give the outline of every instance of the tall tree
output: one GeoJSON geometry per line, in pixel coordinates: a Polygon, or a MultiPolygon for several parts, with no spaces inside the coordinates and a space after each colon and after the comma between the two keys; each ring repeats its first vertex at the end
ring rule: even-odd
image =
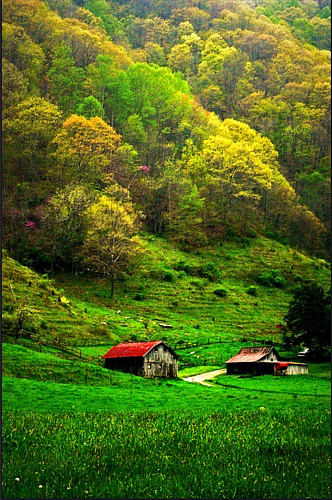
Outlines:
{"type": "Polygon", "coordinates": [[[53,55],[51,67],[47,73],[50,97],[59,107],[63,111],[65,118],[75,111],[83,91],[82,85],[85,77],[85,73],[82,68],[77,68],[74,59],[71,54],[71,48],[63,41],[55,50],[53,55]]]}
{"type": "Polygon", "coordinates": [[[54,182],[60,183],[63,187],[70,181],[75,181],[80,183],[85,182],[96,186],[100,180],[103,173],[111,171],[113,167],[113,161],[116,150],[120,144],[121,137],[116,133],[114,129],[107,124],[99,117],[91,117],[89,120],[82,116],[73,115],[64,122],[62,131],[58,134],[54,140],[56,146],[56,150],[54,154],[54,159],[58,168],[56,169],[52,168],[49,173],[50,177],[54,179],[54,182]]]}
{"type": "Polygon", "coordinates": [[[294,290],[291,302],[290,302],[288,311],[284,318],[290,334],[286,332],[285,341],[293,345],[298,346],[302,345],[308,347],[312,353],[319,355],[323,354],[327,349],[330,344],[330,330],[331,326],[330,305],[330,294],[326,293],[321,285],[315,282],[311,282],[303,285],[294,290]]]}
{"type": "Polygon", "coordinates": [[[136,213],[130,201],[117,201],[114,196],[102,195],[86,212],[86,223],[87,233],[84,241],[83,252],[84,257],[87,267],[97,273],[105,277],[109,277],[111,284],[111,295],[113,298],[115,284],[120,272],[130,269],[138,255],[140,246],[140,242],[137,236],[140,225],[140,214],[136,213]]]}
{"type": "Polygon", "coordinates": [[[77,267],[79,259],[79,252],[84,240],[84,231],[85,227],[84,214],[88,207],[92,204],[96,197],[95,193],[84,186],[76,184],[68,184],[63,190],[58,189],[54,196],[42,205],[39,210],[41,215],[40,228],[36,245],[40,247],[51,266],[52,273],[57,265],[65,265],[73,271],[75,266],[77,267]]]}

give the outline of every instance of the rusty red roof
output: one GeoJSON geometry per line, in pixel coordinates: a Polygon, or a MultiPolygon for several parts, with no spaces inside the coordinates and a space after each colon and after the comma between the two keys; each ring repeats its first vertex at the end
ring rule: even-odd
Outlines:
{"type": "Polygon", "coordinates": [[[102,358],[113,358],[134,357],[143,357],[154,347],[164,342],[160,341],[152,341],[150,342],[124,343],[118,345],[111,348],[102,358]]]}
{"type": "Polygon", "coordinates": [[[272,346],[265,346],[263,347],[249,347],[241,348],[238,354],[226,361],[226,363],[247,362],[255,362],[259,361],[263,358],[268,355],[273,348],[272,346]]]}

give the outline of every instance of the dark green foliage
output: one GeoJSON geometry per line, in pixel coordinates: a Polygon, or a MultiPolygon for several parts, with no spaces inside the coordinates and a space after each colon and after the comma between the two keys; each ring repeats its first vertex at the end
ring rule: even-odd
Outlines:
{"type": "Polygon", "coordinates": [[[257,293],[257,288],[255,286],[251,286],[247,289],[247,293],[248,295],[257,296],[258,292],[257,293]]]}
{"type": "Polygon", "coordinates": [[[303,284],[294,290],[292,299],[289,305],[288,311],[284,318],[288,329],[284,334],[284,340],[285,344],[297,346],[302,345],[309,348],[312,353],[319,356],[327,352],[327,349],[330,344],[331,317],[330,312],[331,308],[330,301],[330,294],[325,292],[322,286],[314,282],[303,284]]]}
{"type": "Polygon", "coordinates": [[[225,297],[228,293],[226,289],[224,288],[217,288],[219,289],[215,289],[213,293],[218,297],[225,297]]]}
{"type": "Polygon", "coordinates": [[[189,276],[204,278],[208,279],[211,282],[218,281],[220,277],[219,270],[217,266],[214,262],[207,262],[203,265],[193,265],[181,260],[176,263],[173,267],[176,270],[185,272],[189,276]]]}
{"type": "Polygon", "coordinates": [[[139,301],[144,301],[146,297],[144,293],[136,293],[134,296],[134,300],[139,301]]]}
{"type": "Polygon", "coordinates": [[[168,271],[164,273],[163,277],[164,281],[171,283],[174,282],[175,277],[174,273],[170,272],[172,271],[168,271]]]}
{"type": "Polygon", "coordinates": [[[1,324],[2,334],[7,333],[7,334],[12,332],[14,328],[15,320],[14,316],[13,315],[3,311],[2,315],[2,319],[1,324]]]}
{"type": "Polygon", "coordinates": [[[281,275],[279,270],[274,270],[272,269],[267,271],[263,271],[257,278],[257,283],[264,286],[271,287],[282,288],[285,284],[285,280],[281,275]]]}

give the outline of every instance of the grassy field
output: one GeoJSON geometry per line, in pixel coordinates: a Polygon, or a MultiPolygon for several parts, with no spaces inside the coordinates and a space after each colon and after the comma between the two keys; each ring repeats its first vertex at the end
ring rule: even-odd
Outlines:
{"type": "Polygon", "coordinates": [[[317,410],[304,413],[300,410],[267,410],[263,408],[257,410],[225,412],[203,411],[197,412],[137,412],[130,415],[110,412],[98,414],[88,412],[60,414],[48,413],[8,412],[3,427],[3,465],[2,488],[3,498],[330,498],[329,440],[327,436],[331,427],[328,410],[317,410]]]}
{"type": "Polygon", "coordinates": [[[2,445],[2,498],[281,498],[330,498],[330,364],[309,363],[309,375],[289,377],[247,377],[222,375],[213,380],[212,388],[186,382],[181,378],[226,366],[225,361],[245,346],[273,343],[281,355],[289,359],[296,358],[297,352],[284,352],[277,324],[281,323],[291,296],[292,287],[310,277],[327,287],[329,283],[329,269],[324,261],[312,259],[266,239],[248,240],[238,247],[233,243],[195,254],[187,254],[158,238],[148,237],[146,241],[146,254],[137,273],[118,284],[115,298],[111,300],[109,284],[105,280],[76,275],[40,276],[3,255],[3,300],[2,391],[3,426],[2,445]],[[104,369],[98,359],[120,340],[165,340],[180,356],[179,378],[170,380],[149,380],[104,369]],[[8,336],[8,327],[18,309],[25,306],[36,309],[40,324],[36,332],[37,340],[8,336]],[[282,289],[259,285],[257,278],[266,269],[278,270],[284,281],[282,289]],[[165,330],[161,323],[167,323],[173,327],[165,330]]]}

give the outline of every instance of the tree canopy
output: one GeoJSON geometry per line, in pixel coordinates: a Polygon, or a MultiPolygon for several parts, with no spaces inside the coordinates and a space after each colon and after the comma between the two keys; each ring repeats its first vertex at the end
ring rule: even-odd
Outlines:
{"type": "MultiPolygon", "coordinates": [[[[186,0],[132,2],[28,0],[3,0],[3,228],[4,244],[18,260],[42,266],[49,250],[47,232],[56,221],[47,216],[47,203],[59,203],[71,189],[87,191],[95,199],[105,196],[87,207],[87,215],[101,211],[109,187],[128,190],[132,205],[129,211],[135,219],[142,212],[145,216],[142,223],[145,230],[163,233],[176,241],[195,246],[223,240],[229,233],[241,235],[250,230],[285,241],[291,245],[319,256],[327,256],[330,221],[330,37],[327,27],[331,11],[325,3],[273,0],[234,2],[193,2],[186,0]]],[[[89,252],[77,258],[81,245],[70,245],[51,251],[53,265],[72,265],[74,261],[83,266],[89,252]]],[[[65,215],[56,209],[59,220],[65,215]]]]}
{"type": "Polygon", "coordinates": [[[293,294],[285,320],[288,331],[285,335],[285,341],[291,345],[308,347],[312,354],[319,356],[327,352],[330,345],[331,310],[330,297],[330,293],[327,293],[318,283],[313,282],[302,285],[294,290],[293,294]]]}

